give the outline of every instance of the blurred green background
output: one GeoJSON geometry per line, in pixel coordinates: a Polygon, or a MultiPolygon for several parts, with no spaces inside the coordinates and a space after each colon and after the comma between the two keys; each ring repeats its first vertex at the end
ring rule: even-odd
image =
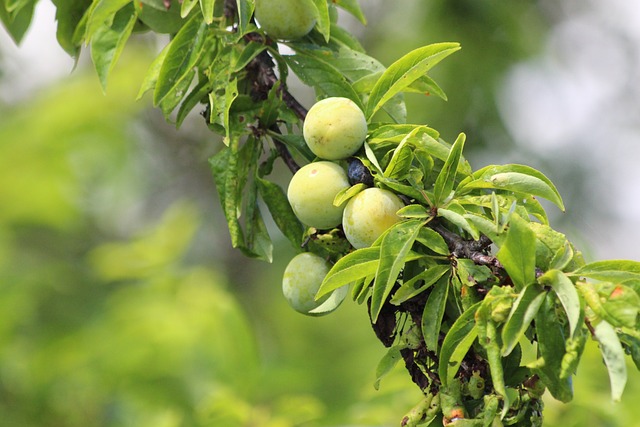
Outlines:
{"type": "MultiPolygon", "coordinates": [[[[373,388],[375,365],[385,352],[370,329],[365,309],[348,301],[329,317],[309,318],[289,310],[280,293],[281,273],[293,252],[285,241],[276,242],[275,260],[272,265],[249,260],[231,248],[206,161],[221,146],[209,132],[196,114],[178,131],[166,124],[146,99],[134,101],[143,75],[161,41],[143,36],[126,50],[111,79],[105,96],[85,57],[71,74],[71,63],[54,57],[44,41],[53,39],[51,4],[43,3],[38,8],[42,25],[21,48],[35,52],[30,58],[3,39],[0,48],[0,412],[0,427],[171,426],[252,427],[339,426],[395,426],[421,395],[400,367],[383,380],[379,392],[373,388]]],[[[370,25],[364,29],[341,15],[371,53],[387,64],[410,49],[436,41],[461,41],[464,48],[432,73],[449,96],[449,101],[413,96],[408,98],[411,121],[431,124],[450,140],[461,130],[469,134],[468,157],[474,167],[517,160],[541,169],[557,183],[570,211],[563,215],[553,212],[556,225],[585,247],[590,256],[638,258],[634,245],[611,245],[625,240],[613,232],[622,226],[628,236],[639,233],[630,221],[636,205],[621,205],[618,199],[637,200],[637,185],[616,175],[614,163],[598,167],[606,173],[599,175],[586,155],[606,163],[597,143],[607,134],[609,150],[632,165],[638,161],[629,145],[615,146],[615,140],[638,142],[640,133],[618,109],[637,111],[638,95],[623,88],[593,112],[601,123],[582,117],[590,127],[569,133],[540,127],[539,148],[521,135],[528,135],[508,111],[528,111],[533,122],[540,115],[535,104],[512,104],[529,81],[555,82],[552,67],[530,75],[558,51],[576,20],[611,19],[590,3],[574,7],[542,1],[406,0],[395,2],[363,1],[370,25]],[[590,148],[553,144],[553,134],[560,140],[595,141],[590,148]],[[625,133],[614,134],[605,124],[625,133]]],[[[633,366],[623,403],[610,403],[607,373],[593,344],[588,350],[575,383],[576,398],[569,406],[548,400],[545,426],[624,426],[640,418],[640,377],[633,366]]],[[[610,24],[613,41],[596,62],[616,48],[638,57],[632,33],[610,24]]],[[[556,99],[540,93],[541,99],[562,102],[563,88],[555,87],[556,99]]],[[[587,85],[575,108],[591,103],[587,85]]],[[[310,100],[310,94],[296,87],[301,99],[310,100]]],[[[615,13],[625,1],[615,1],[610,8],[615,13]]],[[[567,53],[586,49],[578,43],[567,53]]],[[[607,62],[615,72],[624,65],[607,62]]],[[[583,33],[583,39],[592,42],[596,36],[583,33]]]]}

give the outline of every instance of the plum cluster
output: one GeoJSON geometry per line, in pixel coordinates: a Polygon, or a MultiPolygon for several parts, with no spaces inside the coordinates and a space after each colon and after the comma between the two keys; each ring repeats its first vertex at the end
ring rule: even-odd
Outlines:
{"type": "MultiPolygon", "coordinates": [[[[356,249],[369,247],[390,227],[401,218],[395,213],[405,205],[392,191],[369,186],[344,202],[336,197],[351,189],[355,176],[359,182],[370,186],[373,182],[368,171],[358,159],[351,162],[347,171],[345,161],[362,149],[368,130],[365,115],[355,102],[349,99],[340,97],[331,97],[319,101],[310,108],[303,126],[303,137],[310,150],[317,156],[318,160],[304,166],[293,175],[287,191],[287,197],[295,215],[306,226],[321,231],[341,228],[349,244],[356,249]]],[[[326,301],[313,299],[330,267],[329,263],[320,256],[307,252],[295,256],[286,268],[283,280],[283,291],[288,302],[296,310],[305,314],[323,314],[328,312],[319,307],[326,306],[326,301]]],[[[347,289],[342,287],[340,295],[330,297],[343,299],[347,289]]]]}

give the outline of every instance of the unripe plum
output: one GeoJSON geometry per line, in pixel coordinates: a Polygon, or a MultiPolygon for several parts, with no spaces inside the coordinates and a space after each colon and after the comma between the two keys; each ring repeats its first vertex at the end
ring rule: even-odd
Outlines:
{"type": "Polygon", "coordinates": [[[315,6],[311,0],[255,0],[255,16],[260,25],[269,36],[278,40],[294,40],[302,37],[309,33],[315,25],[317,11],[315,6]]]}
{"type": "Polygon", "coordinates": [[[285,269],[282,288],[286,300],[293,309],[304,314],[317,316],[329,313],[337,308],[346,295],[346,288],[337,290],[331,294],[326,295],[315,301],[315,296],[331,266],[326,260],[315,254],[309,252],[305,252],[297,255],[291,260],[285,269]],[[330,304],[323,311],[322,307],[328,304],[330,304]],[[321,310],[317,312],[312,312],[317,309],[321,310]]]}
{"type": "Polygon", "coordinates": [[[400,209],[405,206],[402,201],[397,195],[390,191],[373,187],[374,188],[367,188],[350,199],[345,208],[343,214],[343,230],[348,241],[356,248],[361,248],[368,247],[390,227],[401,219],[396,213],[400,209]]]}
{"type": "Polygon", "coordinates": [[[328,161],[317,161],[304,166],[294,174],[290,182],[287,192],[289,202],[297,218],[305,225],[323,230],[335,227],[341,223],[344,206],[334,206],[333,201],[338,192],[350,187],[346,173],[339,165],[328,161]]]}
{"type": "Polygon", "coordinates": [[[339,97],[331,97],[319,101],[310,108],[305,119],[303,127],[303,134],[305,141],[312,152],[317,156],[323,159],[332,160],[344,159],[354,154],[362,147],[368,131],[366,119],[362,111],[355,102],[347,98],[339,97]]]}

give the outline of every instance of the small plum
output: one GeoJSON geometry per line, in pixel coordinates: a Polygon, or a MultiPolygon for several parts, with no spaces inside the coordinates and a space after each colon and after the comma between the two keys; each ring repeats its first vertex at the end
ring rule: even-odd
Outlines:
{"type": "Polygon", "coordinates": [[[346,286],[344,290],[339,289],[316,300],[315,297],[326,275],[329,271],[331,266],[326,260],[315,254],[308,252],[304,252],[293,257],[285,269],[283,277],[283,282],[282,287],[285,298],[289,305],[295,310],[306,315],[317,316],[327,314],[338,307],[346,295],[346,286]]]}
{"type": "Polygon", "coordinates": [[[346,173],[343,168],[336,164],[328,161],[317,161],[304,166],[294,174],[288,186],[287,195],[290,204],[297,218],[304,224],[321,230],[330,229],[341,223],[344,206],[333,206],[333,200],[337,194],[350,186],[346,173]]]}
{"type": "Polygon", "coordinates": [[[334,160],[345,159],[357,152],[363,145],[368,131],[366,119],[362,111],[355,102],[347,98],[339,97],[330,97],[315,103],[309,110],[303,125],[303,134],[305,141],[312,152],[321,159],[334,160]]]}
{"type": "Polygon", "coordinates": [[[302,37],[309,33],[315,25],[316,21],[317,9],[311,0],[255,0],[255,16],[261,27],[272,38],[278,40],[294,40],[302,37]]]}
{"type": "Polygon", "coordinates": [[[373,187],[374,188],[367,188],[350,199],[345,208],[343,214],[343,230],[348,241],[356,248],[362,248],[371,246],[379,236],[380,236],[390,227],[402,219],[395,213],[405,205],[399,197],[390,191],[373,187]]]}

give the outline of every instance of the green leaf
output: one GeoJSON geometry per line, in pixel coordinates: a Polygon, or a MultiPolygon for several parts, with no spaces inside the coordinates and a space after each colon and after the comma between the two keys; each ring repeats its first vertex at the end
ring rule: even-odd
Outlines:
{"type": "Polygon", "coordinates": [[[430,212],[423,206],[418,204],[412,204],[404,207],[400,209],[397,213],[398,216],[405,218],[418,218],[425,219],[431,216],[430,212]]]}
{"type": "Polygon", "coordinates": [[[254,11],[255,5],[254,1],[246,0],[236,0],[236,5],[238,13],[238,29],[240,34],[245,34],[250,22],[252,16],[254,11]]]}
{"type": "Polygon", "coordinates": [[[25,5],[16,13],[9,13],[4,7],[0,7],[0,20],[9,34],[16,44],[19,44],[30,26],[33,15],[33,12],[36,1],[34,0],[25,5]]]}
{"type": "Polygon", "coordinates": [[[161,34],[174,34],[179,31],[182,26],[185,22],[180,13],[180,5],[179,0],[170,0],[166,3],[164,2],[168,0],[138,0],[133,3],[138,14],[138,19],[148,27],[153,32],[161,34]]]}
{"type": "Polygon", "coordinates": [[[640,282],[640,262],[628,260],[606,260],[604,261],[598,261],[587,264],[570,274],[573,276],[586,277],[597,280],[623,283],[629,281],[636,282],[640,282]]]}
{"type": "Polygon", "coordinates": [[[382,358],[378,364],[376,368],[376,379],[374,383],[374,388],[378,391],[380,382],[384,376],[386,376],[396,366],[398,362],[402,357],[400,351],[403,347],[399,345],[396,345],[389,348],[387,352],[382,358]]]}
{"type": "Polygon", "coordinates": [[[180,15],[182,18],[186,18],[193,9],[195,6],[199,4],[199,0],[183,0],[181,3],[180,11],[180,15]]]}
{"type": "Polygon", "coordinates": [[[90,42],[96,31],[106,23],[110,23],[117,12],[125,6],[131,3],[131,0],[95,0],[90,9],[86,26],[84,38],[85,42],[90,42]]]}
{"type": "Polygon", "coordinates": [[[294,55],[284,55],[283,57],[289,66],[302,82],[309,86],[313,87],[322,95],[328,97],[345,97],[350,99],[356,103],[360,108],[363,108],[362,103],[358,95],[347,80],[342,73],[327,61],[323,61],[315,57],[298,52],[294,55]]]}
{"type": "Polygon", "coordinates": [[[556,294],[562,305],[569,321],[570,329],[570,336],[573,337],[578,325],[581,314],[581,305],[577,289],[573,283],[562,271],[553,269],[547,272],[538,278],[539,283],[546,286],[550,286],[556,294]]]}
{"type": "Polygon", "coordinates": [[[465,311],[458,317],[445,336],[440,352],[438,372],[443,387],[446,387],[453,379],[457,373],[463,359],[477,337],[478,332],[475,320],[475,315],[482,302],[478,302],[465,311]]]}
{"type": "Polygon", "coordinates": [[[402,144],[400,145],[394,150],[393,155],[389,163],[384,172],[384,175],[389,178],[401,180],[406,178],[408,174],[414,158],[413,150],[410,146],[402,144]]]}
{"type": "Polygon", "coordinates": [[[337,6],[343,9],[353,15],[357,19],[365,26],[367,22],[366,19],[360,7],[358,0],[333,0],[333,3],[337,6]]]}
{"type": "Polygon", "coordinates": [[[315,28],[317,29],[324,38],[325,42],[329,42],[330,36],[330,31],[331,25],[327,0],[312,0],[317,10],[317,19],[315,28]]]}
{"type": "Polygon", "coordinates": [[[378,267],[380,255],[380,247],[369,247],[356,250],[344,256],[335,263],[326,276],[316,295],[316,299],[343,286],[375,274],[378,267]]]}
{"type": "Polygon", "coordinates": [[[380,77],[373,88],[369,97],[365,113],[368,120],[388,101],[415,81],[427,73],[430,69],[447,56],[460,49],[459,43],[439,43],[419,48],[407,54],[392,64],[380,77]]]}
{"type": "Polygon", "coordinates": [[[283,189],[278,185],[261,178],[257,179],[259,193],[266,205],[274,221],[279,229],[283,234],[292,244],[294,248],[300,248],[304,229],[300,222],[295,215],[289,203],[286,195],[283,189]]]}
{"type": "Polygon", "coordinates": [[[108,77],[117,62],[124,47],[131,34],[137,19],[137,14],[131,4],[130,6],[120,10],[115,16],[111,25],[109,26],[105,24],[97,29],[91,41],[91,57],[97,72],[103,91],[106,91],[108,77]]]}
{"type": "Polygon", "coordinates": [[[491,165],[483,168],[473,173],[472,176],[461,181],[456,191],[460,194],[464,194],[474,189],[499,189],[521,193],[534,196],[542,197],[554,203],[563,211],[565,210],[562,199],[556,187],[545,175],[533,168],[528,166],[515,164],[499,165],[491,165]]]}
{"type": "Polygon", "coordinates": [[[376,322],[383,305],[391,291],[402,268],[407,260],[407,257],[420,230],[424,225],[424,221],[420,220],[405,220],[397,223],[390,228],[383,237],[380,247],[380,259],[374,283],[370,310],[372,322],[376,322]]]}
{"type": "Polygon", "coordinates": [[[513,214],[511,219],[505,240],[496,255],[498,259],[503,265],[517,289],[521,290],[526,286],[535,281],[536,254],[535,250],[536,246],[536,237],[534,232],[528,227],[528,223],[517,215],[513,214]]]}
{"type": "Polygon", "coordinates": [[[216,0],[199,0],[203,18],[205,23],[210,24],[213,22],[214,13],[215,5],[216,0]]]}
{"type": "Polygon", "coordinates": [[[463,230],[470,234],[474,240],[478,240],[480,236],[477,229],[468,221],[467,221],[466,217],[452,210],[441,208],[437,210],[437,216],[444,218],[455,226],[459,227],[463,230]]]}
{"type": "Polygon", "coordinates": [[[91,0],[83,0],[79,1],[73,0],[52,0],[56,7],[56,13],[57,29],[56,34],[58,42],[65,51],[74,58],[78,56],[80,49],[80,44],[74,43],[74,34],[79,23],[85,13],[91,4],[91,0]]]}
{"type": "Polygon", "coordinates": [[[176,127],[179,128],[189,113],[199,104],[203,103],[204,98],[208,100],[208,94],[211,90],[209,79],[204,79],[195,86],[192,89],[183,101],[176,116],[176,127]]]}
{"type": "Polygon", "coordinates": [[[351,186],[346,188],[338,192],[335,197],[333,203],[334,206],[341,206],[350,199],[363,190],[367,188],[366,184],[360,183],[351,186]]]}
{"type": "Polygon", "coordinates": [[[435,283],[447,272],[451,270],[450,265],[437,265],[429,267],[410,279],[405,281],[394,294],[390,301],[393,305],[398,305],[412,298],[430,287],[435,283]]]}
{"type": "Polygon", "coordinates": [[[149,90],[153,89],[155,86],[163,63],[169,50],[170,44],[167,44],[162,50],[155,59],[154,59],[145,75],[144,79],[137,96],[136,100],[141,99],[144,94],[149,90]]]}
{"type": "Polygon", "coordinates": [[[171,42],[166,55],[160,69],[155,87],[153,101],[156,106],[160,104],[164,98],[174,93],[175,89],[180,86],[183,81],[193,77],[193,68],[196,64],[201,54],[204,47],[205,36],[207,27],[205,23],[201,21],[200,17],[196,14],[193,18],[189,19],[171,42]]]}
{"type": "Polygon", "coordinates": [[[420,243],[428,248],[434,252],[438,254],[448,256],[450,253],[448,246],[443,237],[433,229],[427,227],[423,227],[420,232],[416,240],[420,243]]]}
{"type": "Polygon", "coordinates": [[[535,317],[535,328],[538,344],[538,353],[543,365],[532,368],[538,374],[549,391],[554,398],[563,402],[567,402],[571,400],[573,396],[573,392],[570,377],[561,379],[562,361],[566,352],[566,344],[568,337],[565,336],[563,322],[558,316],[555,307],[555,295],[551,293],[547,293],[543,303],[539,309],[535,317]]]}
{"type": "Polygon", "coordinates": [[[546,293],[542,288],[534,283],[527,286],[520,292],[502,329],[502,356],[506,358],[517,346],[519,341],[531,323],[545,297],[546,293]]]}
{"type": "Polygon", "coordinates": [[[614,328],[607,321],[602,321],[593,326],[594,336],[600,346],[601,353],[609,374],[612,399],[616,402],[620,401],[623,392],[627,381],[627,372],[625,360],[625,354],[619,339],[614,328]]]}
{"type": "Polygon", "coordinates": [[[437,177],[435,182],[434,191],[434,206],[439,207],[449,196],[453,189],[455,182],[455,180],[466,137],[465,133],[460,133],[453,145],[443,167],[437,177]]]}
{"type": "Polygon", "coordinates": [[[434,352],[437,356],[438,352],[438,342],[443,318],[448,295],[449,285],[449,275],[441,277],[432,289],[425,305],[422,316],[422,328],[425,344],[427,349],[434,352]]]}

